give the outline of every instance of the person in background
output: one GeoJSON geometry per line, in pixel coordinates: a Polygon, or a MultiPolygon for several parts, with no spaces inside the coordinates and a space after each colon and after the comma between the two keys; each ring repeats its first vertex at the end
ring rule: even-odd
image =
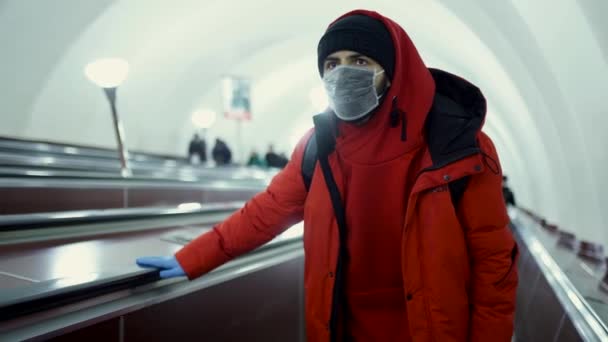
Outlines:
{"type": "Polygon", "coordinates": [[[205,140],[201,139],[198,134],[195,134],[190,142],[188,152],[188,160],[193,164],[204,163],[207,161],[207,157],[206,144],[205,140]]]}
{"type": "Polygon", "coordinates": [[[284,168],[287,164],[289,161],[285,153],[280,153],[279,156],[279,166],[280,168],[284,168]]]}
{"type": "Polygon", "coordinates": [[[256,150],[252,151],[247,163],[247,166],[254,167],[265,167],[266,165],[257,152],[256,150]]]}
{"type": "Polygon", "coordinates": [[[200,138],[196,132],[190,141],[190,146],[188,146],[188,160],[191,164],[195,164],[204,163],[207,161],[207,145],[204,140],[200,138]]]}
{"type": "Polygon", "coordinates": [[[268,150],[265,156],[265,160],[268,167],[277,168],[281,166],[277,166],[280,164],[279,157],[280,159],[279,155],[275,153],[273,144],[269,144],[268,150]]]}
{"type": "Polygon", "coordinates": [[[357,10],[343,15],[330,25],[317,46],[318,71],[324,83],[330,105],[328,111],[314,117],[315,127],[305,134],[297,145],[287,166],[276,175],[266,190],[256,195],[241,209],[170,256],[136,259],[139,266],[159,268],[161,277],[185,276],[194,279],[237,257],[265,244],[294,224],[304,220],[304,273],[306,336],[309,341],[511,342],[513,330],[517,283],[517,245],[508,227],[509,219],[501,191],[501,170],[497,153],[491,140],[482,130],[486,115],[486,101],[480,89],[465,79],[444,71],[427,67],[410,38],[399,24],[376,12],[357,10]],[[312,174],[304,173],[312,163],[312,174]]]}
{"type": "Polygon", "coordinates": [[[508,177],[505,175],[503,175],[502,190],[503,196],[506,204],[512,206],[516,206],[515,198],[513,192],[508,185],[508,177]]]}
{"type": "Polygon", "coordinates": [[[216,138],[214,146],[212,150],[212,156],[215,162],[218,166],[230,164],[231,162],[232,154],[229,148],[225,142],[219,138],[216,138]]]}

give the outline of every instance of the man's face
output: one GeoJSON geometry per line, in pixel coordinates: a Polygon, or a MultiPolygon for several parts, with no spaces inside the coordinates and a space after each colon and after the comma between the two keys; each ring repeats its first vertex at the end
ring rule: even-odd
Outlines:
{"type": "MultiPolygon", "coordinates": [[[[345,50],[340,50],[329,55],[324,62],[324,74],[341,65],[353,66],[368,69],[377,73],[383,70],[382,66],[375,61],[374,59],[353,51],[345,50]]],[[[375,77],[375,85],[377,94],[382,94],[389,85],[390,87],[390,81],[387,77],[386,73],[381,73],[375,77]]]]}

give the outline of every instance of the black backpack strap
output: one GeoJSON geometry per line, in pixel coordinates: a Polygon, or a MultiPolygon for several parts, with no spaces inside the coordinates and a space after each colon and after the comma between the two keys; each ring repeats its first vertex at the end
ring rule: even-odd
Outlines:
{"type": "Polygon", "coordinates": [[[452,202],[455,209],[457,209],[460,201],[463,195],[469,180],[469,176],[466,176],[453,181],[448,184],[450,192],[452,202]]]}
{"type": "Polygon", "coordinates": [[[301,171],[303,179],[307,192],[309,191],[316,164],[318,159],[317,154],[317,147],[316,134],[313,134],[309,139],[306,145],[302,161],[301,167],[301,171]]]}
{"type": "MultiPolygon", "coordinates": [[[[319,161],[320,165],[331,200],[339,231],[339,248],[337,264],[335,272],[335,279],[332,296],[332,306],[330,318],[330,341],[337,341],[338,334],[337,329],[338,316],[339,310],[347,304],[344,297],[345,279],[345,272],[344,265],[348,256],[346,247],[347,229],[345,211],[341,196],[330,167],[328,157],[335,150],[335,139],[331,131],[330,118],[327,114],[318,114],[313,119],[315,126],[315,133],[307,143],[302,161],[302,175],[307,191],[309,190],[317,160],[319,161]]],[[[465,191],[469,178],[468,176],[453,181],[448,184],[453,205],[456,208],[465,191]]]]}
{"type": "Polygon", "coordinates": [[[328,115],[320,114],[313,118],[315,125],[315,134],[317,145],[317,155],[331,200],[339,231],[339,249],[332,298],[332,306],[330,318],[330,341],[337,341],[338,334],[337,329],[338,315],[340,308],[346,305],[344,297],[345,275],[344,265],[347,257],[346,242],[347,227],[346,222],[345,211],[339,190],[329,164],[328,157],[335,148],[335,139],[331,132],[328,115]]]}

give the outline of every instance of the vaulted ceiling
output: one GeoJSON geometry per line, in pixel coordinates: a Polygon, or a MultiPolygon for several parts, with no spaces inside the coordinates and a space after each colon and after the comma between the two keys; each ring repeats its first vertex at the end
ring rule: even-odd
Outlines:
{"type": "Polygon", "coordinates": [[[252,97],[253,121],[241,124],[220,117],[208,133],[210,139],[218,135],[227,139],[241,158],[253,148],[263,151],[270,142],[287,152],[311,124],[311,116],[318,111],[310,96],[321,84],[316,68],[316,43],[329,22],[342,13],[357,8],[373,9],[398,21],[412,37],[426,63],[461,75],[479,86],[488,98],[489,112],[485,131],[495,140],[505,173],[509,175],[520,202],[586,238],[608,242],[608,197],[608,179],[607,129],[608,27],[601,13],[608,13],[608,2],[585,0],[433,1],[395,0],[353,1],[245,1],[185,0],[174,2],[156,0],[96,1],[60,0],[56,1],[4,0],[0,2],[0,42],[2,47],[0,93],[2,101],[0,135],[104,146],[115,146],[108,105],[101,91],[87,80],[82,71],[86,64],[101,57],[122,57],[130,63],[130,74],[118,92],[118,105],[126,133],[128,148],[183,155],[194,128],[191,122],[192,111],[203,108],[222,113],[221,80],[224,75],[248,76],[253,82],[252,97]]]}

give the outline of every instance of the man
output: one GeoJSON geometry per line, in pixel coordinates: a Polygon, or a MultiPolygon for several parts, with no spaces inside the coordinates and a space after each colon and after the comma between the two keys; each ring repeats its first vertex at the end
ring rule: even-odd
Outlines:
{"type": "Polygon", "coordinates": [[[193,157],[198,155],[198,162],[204,163],[207,161],[206,144],[204,140],[200,139],[199,134],[195,134],[190,142],[188,151],[190,163],[197,163],[193,161],[193,157]]]}
{"type": "Polygon", "coordinates": [[[516,206],[515,198],[513,192],[508,185],[508,177],[503,175],[502,191],[504,200],[506,204],[512,206],[516,206]]]}
{"type": "Polygon", "coordinates": [[[279,156],[274,151],[274,145],[270,144],[267,153],[265,154],[265,158],[266,164],[270,167],[278,167],[278,162],[279,156]]]}
{"type": "Polygon", "coordinates": [[[278,154],[274,151],[274,147],[271,143],[267,152],[265,156],[265,159],[266,163],[269,167],[276,168],[284,168],[288,162],[288,158],[287,158],[283,155],[278,154]]]}
{"type": "Polygon", "coordinates": [[[227,165],[231,163],[232,154],[229,148],[226,143],[222,139],[216,138],[215,144],[212,150],[212,156],[217,166],[227,165]]]}
{"type": "Polygon", "coordinates": [[[294,223],[304,219],[306,311],[307,338],[311,341],[511,341],[517,277],[516,265],[517,247],[507,227],[508,218],[502,197],[500,168],[492,141],[480,131],[485,115],[485,100],[479,89],[462,79],[442,71],[427,69],[410,39],[399,25],[375,12],[353,11],[332,23],[321,39],[318,48],[319,70],[330,100],[330,112],[315,118],[315,129],[307,133],[296,147],[290,162],[273,180],[266,191],[257,195],[235,214],[185,247],[172,258],[139,260],[140,265],[162,268],[165,276],[186,275],[191,279],[265,243],[294,223]],[[311,139],[316,139],[318,161],[310,179],[303,177],[307,162],[303,161],[311,139]]]}

